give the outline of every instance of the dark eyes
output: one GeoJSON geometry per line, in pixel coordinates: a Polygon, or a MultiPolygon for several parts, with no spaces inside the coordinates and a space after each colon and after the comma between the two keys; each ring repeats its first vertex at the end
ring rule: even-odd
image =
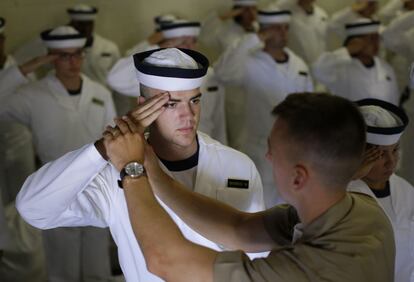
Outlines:
{"type": "MultiPolygon", "coordinates": [[[[169,109],[173,109],[177,107],[178,103],[179,102],[167,102],[165,105],[165,107],[169,109]]],[[[196,105],[200,103],[201,99],[202,98],[197,98],[190,100],[190,102],[191,104],[196,105]]]]}
{"type": "Polygon", "coordinates": [[[177,104],[176,102],[169,102],[165,104],[165,107],[171,109],[176,108],[177,104]]]}
{"type": "Polygon", "coordinates": [[[192,102],[190,103],[195,104],[199,104],[201,100],[201,98],[197,98],[190,101],[192,102]]]}

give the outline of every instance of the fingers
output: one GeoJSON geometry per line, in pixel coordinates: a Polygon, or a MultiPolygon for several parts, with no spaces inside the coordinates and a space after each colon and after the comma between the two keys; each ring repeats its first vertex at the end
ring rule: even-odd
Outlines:
{"type": "Polygon", "coordinates": [[[128,126],[130,131],[134,133],[141,133],[139,134],[143,133],[143,130],[139,130],[141,129],[127,116],[124,116],[123,115],[122,120],[126,122],[127,126],[128,126]]]}
{"type": "Polygon", "coordinates": [[[133,121],[137,123],[141,127],[145,128],[147,127],[158,118],[158,117],[165,109],[164,105],[168,102],[169,97],[169,93],[163,93],[152,98],[139,105],[136,109],[132,111],[128,114],[133,121]]]}
{"type": "Polygon", "coordinates": [[[116,118],[114,119],[115,123],[119,129],[123,136],[124,135],[132,132],[129,127],[127,123],[122,119],[118,118],[116,118]]]}
{"type": "Polygon", "coordinates": [[[157,95],[145,101],[141,104],[133,111],[131,113],[133,117],[140,116],[145,116],[152,111],[153,111],[161,107],[168,101],[169,97],[169,93],[165,92],[157,95]]]}

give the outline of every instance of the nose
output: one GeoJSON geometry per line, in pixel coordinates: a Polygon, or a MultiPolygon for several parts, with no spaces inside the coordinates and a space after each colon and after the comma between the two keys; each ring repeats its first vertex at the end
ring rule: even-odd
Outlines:
{"type": "Polygon", "coordinates": [[[190,103],[183,103],[180,108],[179,110],[179,114],[180,118],[184,118],[193,117],[194,115],[194,111],[191,106],[190,103]]]}
{"type": "Polygon", "coordinates": [[[388,169],[390,169],[394,170],[397,164],[398,160],[398,152],[395,153],[391,152],[388,151],[383,153],[384,162],[384,166],[388,169]]]}

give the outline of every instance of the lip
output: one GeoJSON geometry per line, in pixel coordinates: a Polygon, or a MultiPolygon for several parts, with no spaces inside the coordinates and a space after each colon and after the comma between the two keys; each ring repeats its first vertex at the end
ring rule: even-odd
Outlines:
{"type": "Polygon", "coordinates": [[[192,126],[188,127],[179,128],[178,131],[182,133],[191,133],[194,129],[194,127],[192,126]]]}

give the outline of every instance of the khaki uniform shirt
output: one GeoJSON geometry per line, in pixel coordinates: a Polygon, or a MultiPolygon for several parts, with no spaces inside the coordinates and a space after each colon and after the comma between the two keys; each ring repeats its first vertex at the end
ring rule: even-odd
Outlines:
{"type": "Polygon", "coordinates": [[[294,208],[288,205],[278,206],[270,210],[265,219],[265,226],[278,247],[272,250],[268,257],[250,261],[242,251],[225,252],[218,254],[214,267],[214,281],[236,282],[253,281],[286,281],[297,282],[306,281],[365,282],[369,281],[382,282],[393,282],[395,251],[393,232],[390,222],[375,200],[368,196],[355,193],[348,193],[343,199],[305,227],[300,226],[298,216],[294,208]]]}

